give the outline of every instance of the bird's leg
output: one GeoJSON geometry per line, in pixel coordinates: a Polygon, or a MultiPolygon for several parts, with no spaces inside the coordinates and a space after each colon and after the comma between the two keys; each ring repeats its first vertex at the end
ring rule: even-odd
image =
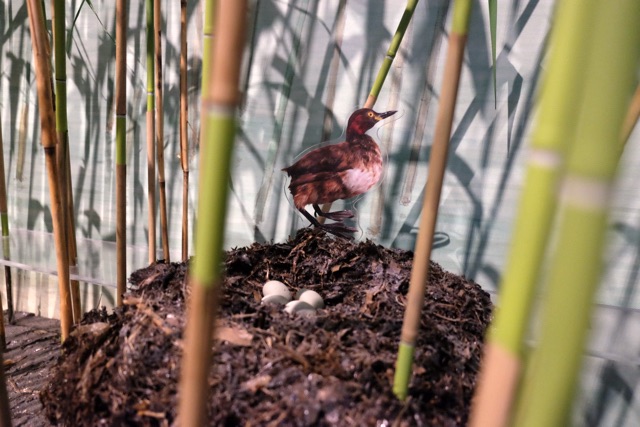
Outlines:
{"type": "Polygon", "coordinates": [[[330,212],[323,212],[318,204],[313,204],[314,211],[317,216],[321,216],[331,220],[340,221],[345,220],[343,219],[353,218],[354,216],[353,212],[349,210],[345,210],[330,212]]]}
{"type": "Polygon", "coordinates": [[[326,231],[327,232],[343,238],[350,239],[354,238],[349,234],[356,232],[357,229],[347,226],[342,223],[321,224],[318,220],[303,208],[300,208],[299,211],[310,221],[312,225],[326,231]]]}

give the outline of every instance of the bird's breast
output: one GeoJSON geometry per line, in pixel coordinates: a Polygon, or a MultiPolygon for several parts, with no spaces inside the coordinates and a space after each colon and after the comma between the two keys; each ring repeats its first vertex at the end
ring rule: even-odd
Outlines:
{"type": "Polygon", "coordinates": [[[376,184],[377,184],[381,177],[382,173],[382,164],[378,163],[375,163],[366,168],[354,168],[343,172],[342,177],[343,185],[348,189],[348,193],[352,196],[364,193],[376,184]]]}

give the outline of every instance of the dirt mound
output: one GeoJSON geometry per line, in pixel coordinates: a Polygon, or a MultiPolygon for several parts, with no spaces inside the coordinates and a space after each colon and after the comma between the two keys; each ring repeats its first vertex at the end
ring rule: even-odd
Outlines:
{"type": "MultiPolygon", "coordinates": [[[[392,425],[465,425],[479,363],[483,336],[492,312],[489,296],[477,284],[443,270],[432,262],[409,398],[401,403],[392,394],[393,374],[413,256],[411,252],[385,248],[368,241],[357,243],[332,238],[315,230],[303,229],[290,242],[279,244],[257,244],[227,252],[214,362],[209,377],[211,396],[208,416],[212,425],[392,425]],[[293,293],[301,287],[318,291],[327,306],[312,317],[290,315],[277,306],[260,304],[262,284],[271,279],[283,281],[293,293]]],[[[50,421],[70,425],[168,425],[175,420],[184,322],[187,264],[155,264],[132,274],[130,281],[134,289],[126,295],[124,306],[109,316],[105,311],[91,311],[64,345],[64,352],[41,398],[50,421]]]]}

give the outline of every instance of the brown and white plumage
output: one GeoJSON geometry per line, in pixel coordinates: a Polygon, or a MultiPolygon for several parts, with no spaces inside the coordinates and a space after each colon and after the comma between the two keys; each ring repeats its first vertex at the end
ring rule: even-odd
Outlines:
{"type": "Polygon", "coordinates": [[[370,109],[359,109],[352,114],[347,125],[346,140],[339,143],[321,147],[307,153],[291,166],[281,169],[292,178],[289,186],[295,206],[313,224],[335,234],[343,236],[356,230],[344,225],[341,221],[354,215],[349,211],[328,212],[324,213],[320,210],[319,205],[353,197],[366,192],[380,180],[383,170],[383,161],[380,149],[373,139],[365,133],[381,120],[394,114],[395,111],[377,113],[370,109]],[[316,214],[339,222],[328,224],[321,224],[304,209],[308,205],[313,205],[316,214]]]}

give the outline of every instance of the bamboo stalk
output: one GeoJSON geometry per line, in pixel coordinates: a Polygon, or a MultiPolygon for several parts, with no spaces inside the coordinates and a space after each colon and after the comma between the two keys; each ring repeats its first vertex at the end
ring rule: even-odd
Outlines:
{"type": "Polygon", "coordinates": [[[11,409],[10,407],[6,384],[6,378],[4,366],[3,353],[5,351],[0,351],[0,427],[11,427],[12,423],[11,418],[11,409]]]}
{"type": "MultiPolygon", "coordinates": [[[[373,108],[376,102],[387,75],[394,60],[407,28],[411,20],[418,2],[418,0],[408,0],[404,11],[395,33],[382,63],[370,92],[362,108],[373,108]]],[[[324,203],[321,208],[323,212],[329,212],[333,203],[324,203]]],[[[321,223],[325,223],[325,217],[320,216],[317,220],[321,223]]]]}
{"type": "Polygon", "coordinates": [[[116,65],[115,88],[116,120],[116,227],[116,261],[117,265],[116,278],[117,293],[116,300],[118,306],[122,305],[123,294],[126,290],[126,45],[127,23],[127,0],[116,0],[116,65]]]}
{"type": "MultiPolygon", "coordinates": [[[[199,190],[199,198],[196,249],[196,255],[189,277],[192,290],[185,334],[185,352],[182,363],[178,423],[188,427],[205,425],[208,378],[211,356],[211,342],[218,297],[218,287],[222,274],[222,248],[224,237],[228,184],[233,146],[236,128],[235,110],[240,99],[238,89],[240,69],[244,44],[246,11],[246,1],[217,1],[216,24],[218,35],[213,41],[211,74],[202,78],[210,78],[209,91],[204,94],[202,117],[203,135],[199,190]]],[[[210,0],[205,13],[213,13],[210,0]]]]}
{"type": "Polygon", "coordinates": [[[377,98],[395,57],[418,2],[418,0],[408,0],[405,10],[402,16],[390,45],[378,73],[369,95],[364,105],[364,108],[373,108],[377,99],[377,98]]]}
{"type": "Polygon", "coordinates": [[[6,334],[4,317],[4,313],[2,307],[2,299],[0,294],[0,355],[2,351],[6,350],[6,334]]]}
{"type": "Polygon", "coordinates": [[[640,85],[638,85],[634,93],[633,97],[626,114],[624,122],[623,122],[621,135],[622,147],[624,147],[635,127],[639,117],[640,117],[640,85]]]}
{"type": "Polygon", "coordinates": [[[183,173],[182,223],[182,261],[188,261],[188,212],[189,180],[189,171],[188,130],[187,126],[188,116],[187,81],[187,19],[186,0],[181,0],[181,32],[180,43],[181,47],[180,64],[180,142],[181,153],[180,156],[183,173]]]}
{"type": "MultiPolygon", "coordinates": [[[[75,229],[73,201],[71,179],[67,111],[67,103],[65,35],[65,0],[52,0],[53,41],[54,51],[55,81],[55,103],[56,125],[58,145],[57,151],[58,169],[60,173],[60,186],[61,203],[65,219],[64,224],[67,243],[68,262],[70,270],[77,269],[77,247],[75,229]]],[[[79,284],[78,280],[70,280],[70,288],[74,323],[78,323],[82,315],[80,297],[79,284]]]]}
{"type": "Polygon", "coordinates": [[[472,4],[471,0],[456,0],[454,4],[453,23],[445,65],[441,99],[438,111],[430,160],[426,190],[415,250],[409,289],[404,317],[395,375],[393,390],[397,397],[402,400],[406,398],[411,374],[415,344],[420,323],[421,313],[424,302],[425,287],[428,279],[430,259],[442,185],[447,162],[447,155],[463,57],[466,41],[472,4]]]}
{"type": "Polygon", "coordinates": [[[548,66],[541,89],[537,122],[532,135],[530,155],[519,209],[516,219],[511,248],[500,287],[500,304],[488,336],[470,419],[470,426],[477,427],[489,425],[498,427],[507,425],[512,401],[515,396],[523,365],[526,335],[534,303],[535,292],[541,272],[541,267],[556,211],[556,195],[558,183],[563,171],[566,155],[574,138],[575,127],[568,125],[577,122],[578,112],[577,106],[583,102],[579,88],[583,84],[587,44],[592,32],[595,0],[563,0],[558,6],[551,35],[548,66]]]}
{"type": "MultiPolygon", "coordinates": [[[[4,145],[2,133],[2,126],[0,120],[0,222],[1,226],[3,255],[6,260],[10,260],[10,242],[9,233],[8,210],[7,192],[6,183],[4,158],[3,147],[4,145]]],[[[8,314],[7,319],[9,324],[14,323],[14,311],[12,289],[12,276],[11,269],[7,264],[4,267],[7,304],[7,310],[8,314]]]]}
{"type": "Polygon", "coordinates": [[[50,80],[51,76],[50,59],[47,48],[48,40],[44,25],[42,3],[37,0],[28,0],[27,5],[28,9],[33,50],[35,61],[38,101],[42,131],[41,142],[44,149],[46,165],[48,173],[48,182],[51,201],[51,211],[53,223],[60,299],[61,340],[66,340],[72,323],[71,300],[69,290],[69,270],[64,221],[64,217],[61,212],[61,206],[58,171],[56,156],[56,136],[52,94],[50,80]]]}
{"type": "Polygon", "coordinates": [[[156,150],[157,160],[158,184],[159,185],[160,219],[163,253],[165,262],[169,264],[170,260],[168,233],[168,227],[164,160],[164,120],[163,97],[162,53],[162,23],[161,0],[154,0],[154,17],[155,64],[156,114],[156,138],[157,146],[156,150]]]}
{"type": "Polygon", "coordinates": [[[517,426],[562,426],[570,424],[571,407],[590,321],[593,302],[602,271],[602,253],[606,237],[609,204],[620,153],[610,147],[618,142],[629,95],[635,85],[640,52],[637,48],[640,43],[640,3],[635,0],[620,0],[614,6],[605,2],[595,2],[591,36],[586,47],[587,57],[582,88],[584,94],[578,115],[577,130],[567,160],[567,170],[558,196],[561,209],[556,249],[550,265],[546,300],[543,304],[539,343],[531,354],[516,408],[514,422],[517,426]]]}
{"type": "Polygon", "coordinates": [[[146,49],[147,85],[147,110],[146,115],[147,149],[147,172],[148,194],[148,238],[149,252],[148,256],[150,265],[157,260],[156,241],[156,194],[155,125],[155,105],[154,78],[155,74],[154,65],[154,11],[153,0],[145,0],[146,16],[146,49]]]}

